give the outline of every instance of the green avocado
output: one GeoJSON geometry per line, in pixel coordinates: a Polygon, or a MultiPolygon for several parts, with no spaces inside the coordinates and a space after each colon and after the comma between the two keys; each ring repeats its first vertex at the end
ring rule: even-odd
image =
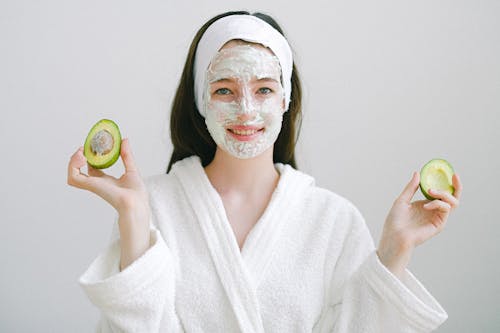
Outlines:
{"type": "Polygon", "coordinates": [[[88,164],[97,169],[104,169],[113,165],[118,159],[120,155],[121,143],[121,134],[119,128],[116,123],[111,120],[106,119],[102,119],[92,127],[85,141],[84,148],[84,156],[86,157],[88,164]]]}
{"type": "Polygon", "coordinates": [[[422,167],[420,174],[420,188],[423,194],[427,199],[432,200],[436,199],[429,194],[429,189],[432,189],[446,191],[453,195],[455,189],[452,184],[452,177],[454,173],[454,169],[449,162],[443,159],[432,159],[422,167]]]}

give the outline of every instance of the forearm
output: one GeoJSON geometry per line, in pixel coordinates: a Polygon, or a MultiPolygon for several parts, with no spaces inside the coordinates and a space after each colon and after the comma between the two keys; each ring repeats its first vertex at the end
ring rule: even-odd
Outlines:
{"type": "Polygon", "coordinates": [[[120,247],[121,251],[120,268],[120,272],[146,252],[150,248],[149,212],[149,208],[136,208],[134,209],[130,209],[119,213],[119,219],[118,221],[120,233],[120,247]]]}
{"type": "Polygon", "coordinates": [[[396,247],[381,240],[381,241],[377,250],[377,254],[382,264],[393,274],[400,279],[403,275],[410,261],[413,250],[411,247],[401,246],[396,247]]]}

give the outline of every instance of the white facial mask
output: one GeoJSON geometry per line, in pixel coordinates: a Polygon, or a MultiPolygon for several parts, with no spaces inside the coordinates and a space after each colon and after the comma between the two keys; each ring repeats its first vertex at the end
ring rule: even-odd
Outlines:
{"type": "Polygon", "coordinates": [[[218,146],[237,158],[245,159],[257,156],[273,145],[279,134],[282,124],[284,92],[281,82],[281,69],[278,58],[263,48],[245,44],[223,49],[218,52],[212,61],[206,73],[204,103],[206,117],[205,121],[209,132],[218,146]],[[256,81],[263,78],[276,80],[272,83],[264,80],[256,81]],[[236,126],[243,126],[239,130],[236,126]]]}

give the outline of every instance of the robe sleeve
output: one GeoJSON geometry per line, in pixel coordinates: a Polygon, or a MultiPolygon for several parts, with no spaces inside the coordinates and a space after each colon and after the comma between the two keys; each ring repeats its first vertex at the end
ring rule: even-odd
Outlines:
{"type": "Polygon", "coordinates": [[[326,278],[327,286],[326,304],[320,320],[320,332],[349,333],[361,332],[365,333],[378,332],[391,333],[430,332],[434,330],[446,320],[448,316],[442,307],[410,271],[406,269],[401,280],[391,273],[379,260],[373,240],[368,228],[361,214],[351,203],[347,203],[345,208],[338,216],[342,221],[344,238],[343,242],[339,241],[330,242],[329,253],[339,253],[336,262],[331,262],[329,273],[326,278]]]}
{"type": "MultiPolygon", "coordinates": [[[[170,332],[182,332],[180,322],[175,312],[174,300],[175,296],[175,282],[173,257],[161,234],[155,227],[151,225],[151,239],[150,248],[141,256],[123,270],[119,271],[120,257],[120,250],[119,239],[114,240],[108,248],[95,259],[80,278],[79,283],[90,300],[100,311],[101,316],[96,332],[158,332],[160,328],[170,332]]],[[[117,229],[115,225],[114,230],[115,235],[117,229]]]]}

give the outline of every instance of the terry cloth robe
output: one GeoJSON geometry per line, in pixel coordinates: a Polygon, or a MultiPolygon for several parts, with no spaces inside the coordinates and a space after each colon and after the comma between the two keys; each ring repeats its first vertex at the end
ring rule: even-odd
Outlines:
{"type": "Polygon", "coordinates": [[[118,233],[111,245],[92,262],[79,281],[89,299],[101,312],[99,332],[303,332],[365,333],[370,332],[431,332],[447,319],[447,313],[407,268],[401,281],[379,261],[371,235],[361,214],[350,201],[330,191],[316,186],[312,177],[283,164],[274,164],[281,177],[265,211],[248,235],[241,250],[226,215],[222,200],[210,182],[197,156],[191,156],[175,163],[170,173],[148,177],[147,182],[152,212],[151,229],[151,247],[123,271],[119,272],[120,254],[118,233]]]}

